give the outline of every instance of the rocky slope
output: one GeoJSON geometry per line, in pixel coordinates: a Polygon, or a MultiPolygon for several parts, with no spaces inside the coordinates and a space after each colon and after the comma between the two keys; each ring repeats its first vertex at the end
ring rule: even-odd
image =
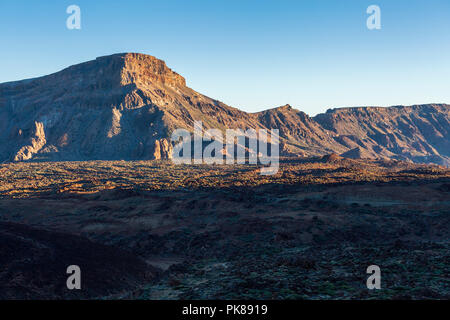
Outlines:
{"type": "Polygon", "coordinates": [[[281,155],[308,156],[334,153],[346,155],[350,150],[351,157],[390,158],[444,164],[449,164],[450,106],[446,105],[383,108],[355,108],[334,110],[312,118],[288,105],[258,113],[246,113],[203,95],[186,86],[185,79],[167,67],[164,62],[154,57],[142,54],[124,53],[105,57],[70,67],[57,73],[39,78],[0,84],[0,161],[53,160],[117,160],[170,158],[172,151],[170,137],[173,130],[183,128],[192,131],[194,120],[201,120],[205,129],[211,128],[226,129],[247,129],[251,128],[280,129],[281,155]]]}
{"type": "Polygon", "coordinates": [[[324,128],[331,131],[335,134],[334,140],[352,150],[343,154],[358,158],[358,154],[362,157],[374,158],[378,157],[405,160],[410,160],[421,163],[433,163],[450,165],[450,105],[416,105],[407,107],[399,106],[384,108],[377,107],[355,108],[347,108],[330,110],[326,113],[317,115],[314,119],[324,128]]]}

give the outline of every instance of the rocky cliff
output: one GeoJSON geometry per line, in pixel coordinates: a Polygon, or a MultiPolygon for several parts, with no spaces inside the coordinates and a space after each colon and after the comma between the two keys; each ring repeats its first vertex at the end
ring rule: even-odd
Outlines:
{"type": "MultiPolygon", "coordinates": [[[[329,130],[335,134],[335,140],[349,149],[358,149],[360,154],[374,158],[379,157],[406,160],[422,163],[435,163],[449,165],[450,153],[450,105],[416,105],[407,107],[399,106],[384,108],[376,107],[346,108],[330,110],[324,114],[317,115],[314,119],[325,129],[329,130]]],[[[359,154],[355,150],[352,155],[359,154]]]]}

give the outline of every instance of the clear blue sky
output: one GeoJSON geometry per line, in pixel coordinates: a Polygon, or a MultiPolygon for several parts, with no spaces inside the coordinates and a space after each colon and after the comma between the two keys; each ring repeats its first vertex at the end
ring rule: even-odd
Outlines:
{"type": "Polygon", "coordinates": [[[58,71],[70,65],[119,52],[139,52],[153,55],[166,61],[171,68],[186,77],[189,86],[198,91],[235,107],[252,112],[274,107],[288,103],[312,115],[322,112],[328,108],[345,106],[413,104],[434,102],[450,103],[450,0],[304,0],[169,0],[121,1],[85,0],[59,1],[0,0],[0,82],[36,77],[58,71]],[[66,8],[72,4],[80,5],[82,14],[82,29],[78,31],[66,29],[66,8]],[[382,29],[371,31],[366,28],[367,7],[373,4],[380,5],[382,29]]]}

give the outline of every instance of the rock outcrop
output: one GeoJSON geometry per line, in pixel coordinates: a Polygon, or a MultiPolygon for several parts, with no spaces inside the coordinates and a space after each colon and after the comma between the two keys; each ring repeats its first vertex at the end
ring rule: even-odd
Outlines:
{"type": "MultiPolygon", "coordinates": [[[[42,122],[35,122],[34,127],[32,131],[32,136],[30,137],[25,145],[21,147],[14,157],[14,161],[22,161],[32,159],[33,155],[37,153],[45,146],[46,142],[45,134],[44,130],[44,126],[42,122]]],[[[23,132],[20,128],[17,135],[22,136],[23,132]]]]}

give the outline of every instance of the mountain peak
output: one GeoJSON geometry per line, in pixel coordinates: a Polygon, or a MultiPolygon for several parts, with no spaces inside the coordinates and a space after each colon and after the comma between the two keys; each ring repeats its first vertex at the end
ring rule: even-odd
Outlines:
{"type": "Polygon", "coordinates": [[[171,86],[180,86],[185,87],[186,83],[185,78],[180,75],[169,68],[164,61],[150,55],[135,53],[122,53],[100,57],[95,60],[101,64],[106,63],[118,64],[121,68],[121,84],[126,85],[132,83],[148,85],[148,84],[156,82],[171,86]]]}
{"type": "Polygon", "coordinates": [[[2,83],[3,90],[8,90],[8,93],[15,93],[20,94],[26,90],[44,86],[56,87],[63,84],[70,87],[74,90],[86,89],[93,90],[117,88],[123,87],[132,84],[144,88],[154,85],[158,87],[163,86],[185,88],[186,84],[185,78],[180,75],[169,68],[164,61],[149,55],[137,53],[120,53],[111,55],[98,57],[96,59],[71,66],[60,71],[46,76],[30,79],[12,82],[2,83]]]}

